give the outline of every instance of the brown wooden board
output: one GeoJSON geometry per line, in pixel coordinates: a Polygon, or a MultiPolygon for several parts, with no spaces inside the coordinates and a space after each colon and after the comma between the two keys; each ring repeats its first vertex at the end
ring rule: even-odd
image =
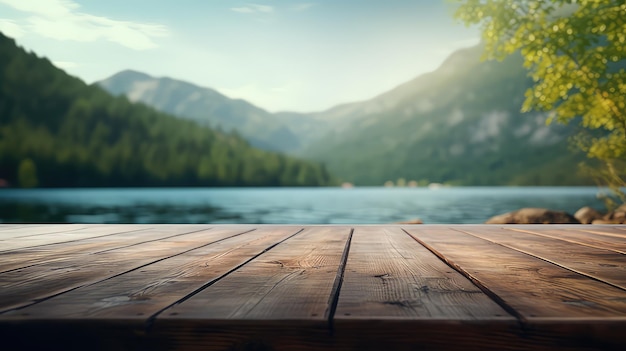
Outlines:
{"type": "Polygon", "coordinates": [[[7,242],[16,238],[36,236],[49,234],[80,231],[88,228],[93,229],[98,225],[78,224],[52,224],[50,225],[31,225],[16,227],[10,227],[0,226],[3,229],[0,233],[0,250],[2,250],[2,244],[7,242]]]}
{"type": "Polygon", "coordinates": [[[299,232],[302,228],[294,227],[276,227],[256,230],[240,235],[172,257],[98,283],[82,287],[26,308],[0,315],[0,320],[15,318],[53,319],[131,319],[143,322],[163,309],[194,294],[225,274],[250,260],[280,242],[299,232]]]}
{"type": "Polygon", "coordinates": [[[578,224],[571,224],[567,225],[563,224],[553,224],[551,225],[506,225],[507,228],[535,229],[538,230],[564,230],[569,231],[571,230],[608,236],[626,239],[626,225],[620,225],[616,224],[612,225],[594,225],[590,224],[586,225],[578,224]]]}
{"type": "Polygon", "coordinates": [[[4,231],[5,230],[21,228],[25,227],[29,227],[34,228],[39,225],[31,224],[13,224],[1,223],[0,226],[0,231],[4,231]]]}
{"type": "MultiPolygon", "coordinates": [[[[0,254],[0,262],[33,261],[33,266],[0,274],[0,306],[6,306],[0,316],[0,337],[3,349],[116,350],[164,350],[184,348],[194,350],[556,350],[622,350],[626,344],[626,293],[607,279],[620,279],[621,270],[608,264],[624,256],[615,249],[622,241],[618,226],[530,226],[434,225],[410,226],[388,225],[347,227],[308,226],[301,232],[294,226],[211,225],[211,230],[174,236],[167,234],[188,232],[192,227],[156,225],[154,230],[118,233],[108,225],[87,225],[87,231],[64,243],[17,249],[0,254]],[[591,270],[604,276],[591,278],[591,270]],[[604,246],[616,243],[612,251],[604,246]]],[[[9,244],[28,238],[4,240],[9,244]]]]}
{"type": "Polygon", "coordinates": [[[19,249],[39,247],[63,243],[67,243],[116,234],[116,233],[131,230],[136,225],[116,225],[87,225],[71,230],[65,230],[54,232],[31,235],[27,235],[17,238],[10,238],[0,242],[0,252],[6,252],[19,249]]]}
{"type": "Polygon", "coordinates": [[[30,305],[37,302],[88,284],[92,284],[115,276],[185,252],[251,230],[251,227],[241,226],[233,226],[218,229],[196,232],[170,238],[91,255],[77,256],[68,260],[56,261],[0,274],[0,312],[30,305]]]}
{"type": "Polygon", "coordinates": [[[570,345],[581,343],[585,345],[603,345],[608,348],[614,348],[626,344],[626,336],[623,332],[615,333],[620,328],[626,327],[626,292],[620,289],[568,270],[545,261],[499,245],[455,230],[438,227],[407,228],[406,229],[413,237],[484,289],[508,311],[520,318],[528,340],[541,339],[539,346],[570,345]],[[586,323],[594,328],[580,328],[586,323]],[[597,324],[592,321],[604,321],[597,324]]]}
{"type": "Polygon", "coordinates": [[[319,348],[329,344],[328,319],[338,284],[338,274],[345,259],[344,255],[351,231],[349,227],[310,227],[210,286],[182,303],[166,310],[155,319],[154,335],[166,336],[173,347],[195,349],[236,349],[240,347],[255,347],[260,350],[299,350],[319,348]]]}
{"type": "Polygon", "coordinates": [[[509,314],[465,277],[450,267],[399,228],[378,228],[356,227],[353,235],[334,321],[335,346],[344,349],[360,350],[467,349],[469,345],[483,345],[480,347],[502,350],[519,331],[516,318],[509,314]],[[486,334],[476,332],[487,327],[490,332],[486,334]]]}
{"type": "Polygon", "coordinates": [[[531,228],[533,227],[506,227],[506,229],[520,232],[531,233],[537,235],[558,239],[578,244],[596,248],[610,250],[622,254],[626,254],[626,239],[622,239],[621,237],[609,236],[599,234],[581,230],[565,228],[561,229],[550,229],[550,226],[542,226],[531,228]]]}
{"type": "Polygon", "coordinates": [[[449,319],[453,320],[498,319],[514,320],[510,315],[465,277],[451,268],[399,228],[375,228],[357,227],[354,231],[337,308],[335,320],[364,318],[369,319],[449,319]]]}
{"type": "Polygon", "coordinates": [[[101,235],[90,238],[74,241],[0,252],[0,274],[8,271],[42,264],[47,262],[74,259],[79,255],[88,255],[135,245],[181,235],[191,232],[210,229],[209,225],[159,225],[155,227],[140,225],[122,226],[113,225],[100,228],[93,229],[101,235]]]}
{"type": "Polygon", "coordinates": [[[577,229],[592,233],[594,233],[622,238],[626,240],[626,225],[607,226],[595,225],[589,225],[585,226],[580,226],[582,227],[577,229]]]}
{"type": "Polygon", "coordinates": [[[453,229],[435,228],[405,228],[412,236],[446,259],[449,263],[458,268],[496,294],[525,318],[587,318],[592,317],[609,318],[626,316],[626,292],[622,290],[509,248],[457,231],[461,227],[453,227],[453,229]]]}
{"type": "Polygon", "coordinates": [[[626,257],[619,253],[604,249],[600,249],[581,245],[574,243],[544,236],[535,235],[528,233],[484,227],[475,229],[462,227],[458,230],[472,235],[536,257],[567,269],[607,283],[620,288],[626,292],[626,257]]]}

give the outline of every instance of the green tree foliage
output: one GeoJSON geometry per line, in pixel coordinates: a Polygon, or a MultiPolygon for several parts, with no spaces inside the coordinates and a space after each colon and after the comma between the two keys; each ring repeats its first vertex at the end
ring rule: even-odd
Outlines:
{"type": "Polygon", "coordinates": [[[124,97],[113,97],[98,87],[90,86],[54,67],[49,61],[17,47],[14,41],[0,34],[0,178],[25,186],[61,187],[76,186],[309,186],[328,185],[332,181],[324,166],[253,148],[239,136],[216,131],[189,121],[158,112],[144,105],[131,103],[124,97]]]}
{"type": "Polygon", "coordinates": [[[19,185],[24,188],[32,188],[38,186],[37,170],[34,162],[30,159],[25,159],[20,162],[18,169],[18,174],[17,174],[19,185]]]}
{"type": "Polygon", "coordinates": [[[486,48],[486,57],[500,59],[520,51],[535,85],[527,90],[523,110],[551,111],[550,119],[565,123],[578,119],[587,132],[578,137],[578,144],[589,156],[605,166],[595,170],[605,183],[617,190],[626,184],[626,53],[626,3],[622,0],[460,0],[455,16],[469,25],[479,23],[486,48]]]}

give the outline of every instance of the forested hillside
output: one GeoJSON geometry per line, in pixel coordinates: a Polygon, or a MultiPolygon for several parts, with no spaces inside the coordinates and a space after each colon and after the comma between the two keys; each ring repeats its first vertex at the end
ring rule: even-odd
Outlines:
{"type": "Polygon", "coordinates": [[[0,179],[12,185],[55,187],[68,186],[280,186],[327,185],[332,181],[323,166],[289,157],[256,149],[236,134],[226,134],[159,112],[142,104],[134,104],[124,97],[113,97],[99,87],[91,86],[53,66],[49,60],[24,51],[12,39],[0,34],[0,179]]]}
{"type": "Polygon", "coordinates": [[[318,140],[312,141],[300,155],[325,162],[333,174],[360,185],[379,185],[388,180],[395,181],[399,178],[428,182],[446,182],[465,185],[570,185],[593,184],[592,180],[578,172],[578,164],[586,158],[583,154],[572,149],[567,140],[580,129],[574,122],[567,126],[556,123],[546,125],[547,114],[520,113],[525,91],[531,84],[518,54],[500,62],[494,61],[480,62],[482,47],[477,46],[453,53],[436,71],[423,75],[371,100],[340,106],[314,116],[331,127],[318,140]]]}
{"type": "Polygon", "coordinates": [[[401,179],[427,182],[445,182],[462,185],[570,185],[593,184],[592,180],[579,172],[578,164],[587,158],[569,146],[568,138],[579,131],[575,122],[567,126],[556,124],[546,125],[547,114],[520,113],[525,91],[531,84],[519,55],[500,62],[480,62],[482,46],[455,51],[436,71],[425,74],[369,100],[340,105],[324,111],[312,113],[295,113],[285,112],[270,114],[247,103],[241,102],[246,109],[236,109],[233,101],[209,89],[201,90],[188,83],[167,79],[158,79],[136,72],[122,72],[100,83],[114,93],[120,93],[181,117],[195,118],[237,129],[249,142],[258,143],[261,137],[284,152],[325,163],[331,172],[342,180],[361,185],[381,185],[385,182],[401,179]]]}

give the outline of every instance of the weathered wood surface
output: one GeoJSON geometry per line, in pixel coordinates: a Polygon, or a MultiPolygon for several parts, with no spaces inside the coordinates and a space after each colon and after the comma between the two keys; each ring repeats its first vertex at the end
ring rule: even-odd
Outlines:
{"type": "Polygon", "coordinates": [[[483,226],[479,225],[295,226],[245,225],[0,225],[0,336],[4,349],[115,349],[270,350],[417,350],[478,349],[507,350],[542,349],[585,350],[624,349],[626,342],[626,226],[538,225],[483,226]]]}

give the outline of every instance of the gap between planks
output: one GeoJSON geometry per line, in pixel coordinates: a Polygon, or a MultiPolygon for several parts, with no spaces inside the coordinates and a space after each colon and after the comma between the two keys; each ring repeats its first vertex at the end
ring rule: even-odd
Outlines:
{"type": "MultiPolygon", "coordinates": [[[[567,262],[562,258],[557,257],[562,253],[559,249],[554,255],[554,258],[550,258],[544,253],[540,253],[546,249],[544,248],[535,249],[535,252],[523,247],[524,240],[529,236],[519,238],[513,243],[507,243],[489,236],[489,229],[483,229],[479,231],[454,228],[450,228],[456,231],[461,232],[492,243],[527,255],[544,261],[572,272],[609,285],[622,290],[626,292],[626,271],[622,274],[616,274],[610,275],[617,269],[624,270],[620,265],[621,254],[613,251],[602,248],[594,248],[597,258],[591,257],[583,264],[575,262],[567,262]],[[602,256],[603,252],[607,256],[613,256],[607,258],[602,256]],[[597,271],[595,274],[591,273],[594,269],[597,271]],[[587,263],[593,267],[586,267],[587,263]],[[574,266],[582,266],[577,268],[574,266]]],[[[562,242],[573,247],[567,252],[573,252],[573,249],[579,249],[581,245],[557,238],[546,236],[550,240],[557,243],[562,242]]],[[[589,254],[589,250],[578,253],[577,257],[581,257],[589,254]]],[[[502,235],[502,232],[497,233],[502,235]]]]}
{"type": "MultiPolygon", "coordinates": [[[[250,228],[246,230],[242,229],[232,231],[236,234],[229,235],[226,231],[226,235],[218,235],[218,239],[213,240],[199,246],[192,246],[182,251],[178,251],[168,254],[164,257],[154,258],[137,266],[133,265],[133,260],[121,265],[122,271],[109,275],[104,271],[100,272],[101,278],[94,280],[89,280],[89,277],[84,279],[79,278],[73,286],[65,286],[58,288],[56,292],[52,294],[40,296],[33,296],[31,301],[22,303],[16,302],[11,305],[5,305],[0,309],[0,313],[4,313],[25,308],[45,301],[80,288],[100,283],[140,269],[155,263],[163,261],[167,259],[179,256],[191,251],[199,249],[227,239],[247,233],[256,229],[250,228]],[[132,268],[124,268],[129,265],[132,268]]],[[[210,230],[202,230],[183,234],[188,235],[200,234],[205,231],[214,233],[210,230]]],[[[40,284],[40,280],[34,283],[40,284]]],[[[158,241],[153,244],[158,244],[158,241]]]]}

